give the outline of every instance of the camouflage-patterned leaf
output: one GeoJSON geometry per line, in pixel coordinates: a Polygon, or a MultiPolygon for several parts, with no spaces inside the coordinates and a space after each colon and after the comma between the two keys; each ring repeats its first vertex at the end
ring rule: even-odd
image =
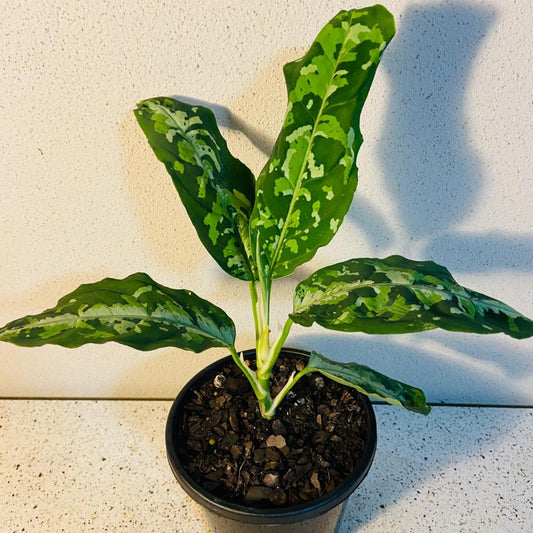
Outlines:
{"type": "Polygon", "coordinates": [[[447,269],[431,261],[424,262],[412,261],[399,256],[392,256],[385,259],[353,259],[321,269],[298,285],[295,292],[292,320],[307,327],[315,322],[329,329],[345,331],[359,331],[372,334],[405,333],[440,328],[447,330],[488,334],[501,332],[516,338],[525,338],[533,335],[533,322],[502,302],[458,285],[447,269]]]}
{"type": "Polygon", "coordinates": [[[302,59],[285,65],[284,70],[288,91],[288,108],[284,123],[271,156],[258,178],[256,204],[251,217],[252,245],[259,266],[266,280],[290,274],[296,267],[312,258],[319,247],[328,243],[336,232],[350,206],[357,183],[356,156],[362,142],[359,126],[360,114],[382,53],[395,31],[394,18],[382,5],[358,10],[342,11],[324,27],[306,55],[302,59]]]}
{"type": "Polygon", "coordinates": [[[56,344],[71,348],[88,343],[102,343],[113,341],[141,350],[148,350],[171,346],[199,352],[212,347],[232,347],[235,339],[235,328],[231,319],[219,308],[189,291],[171,289],[157,283],[144,273],[137,273],[121,280],[107,278],[97,283],[85,284],[59,300],[56,307],[34,316],[29,316],[13,321],[0,329],[0,340],[23,346],[40,346],[46,344],[56,344]]]}
{"type": "Polygon", "coordinates": [[[205,107],[190,105],[171,98],[159,97],[142,101],[138,104],[135,115],[158,159],[164,163],[169,173],[201,241],[212,256],[225,271],[236,278],[247,280],[255,280],[254,267],[249,258],[249,219],[255,197],[255,180],[250,170],[240,161],[232,156],[219,130],[213,113],[205,107]]]}
{"type": "Polygon", "coordinates": [[[368,396],[379,399],[391,404],[401,406],[409,410],[425,415],[429,414],[431,407],[426,404],[426,399],[422,390],[403,383],[388,377],[366,366],[355,363],[342,363],[330,360],[316,352],[312,352],[307,366],[342,384],[356,388],[360,392],[368,396]]]}

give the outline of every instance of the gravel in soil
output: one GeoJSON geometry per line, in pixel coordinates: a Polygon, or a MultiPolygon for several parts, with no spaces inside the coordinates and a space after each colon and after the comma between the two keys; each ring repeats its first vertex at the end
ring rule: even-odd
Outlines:
{"type": "MultiPolygon", "coordinates": [[[[288,394],[280,406],[274,419],[266,420],[261,416],[256,398],[247,380],[235,365],[231,363],[192,394],[182,413],[181,427],[184,435],[181,440],[180,456],[191,477],[211,493],[232,502],[260,507],[287,506],[315,499],[330,491],[353,471],[364,452],[367,430],[366,416],[357,391],[314,373],[305,375],[288,394]]],[[[305,365],[305,359],[285,357],[281,355],[276,365],[271,382],[271,389],[273,396],[280,390],[293,370],[301,370],[305,365]]]]}

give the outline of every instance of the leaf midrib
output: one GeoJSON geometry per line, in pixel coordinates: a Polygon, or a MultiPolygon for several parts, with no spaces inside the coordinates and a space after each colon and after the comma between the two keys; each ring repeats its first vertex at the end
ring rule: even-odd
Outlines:
{"type": "MultiPolygon", "coordinates": [[[[193,331],[198,332],[210,338],[223,342],[226,346],[230,347],[231,345],[226,342],[226,340],[213,335],[198,327],[192,326],[189,324],[184,324],[177,320],[174,321],[155,315],[142,316],[138,315],[125,315],[115,314],[88,316],[81,316],[74,313],[64,313],[63,315],[58,315],[55,317],[50,317],[47,323],[53,325],[60,324],[62,320],[60,319],[67,314],[69,314],[78,321],[101,320],[106,320],[108,321],[120,319],[133,319],[137,318],[141,321],[149,321],[152,319],[154,322],[166,324],[173,326],[180,326],[193,331]]],[[[4,329],[4,331],[21,331],[25,329],[39,328],[46,327],[38,324],[37,322],[24,327],[4,329]]],[[[117,334],[117,338],[121,336],[121,334],[117,334]]],[[[2,330],[0,330],[0,335],[2,334],[2,330]]]]}
{"type": "MultiPolygon", "coordinates": [[[[190,138],[191,136],[186,133],[186,130],[180,127],[173,117],[170,111],[163,105],[159,104],[159,108],[167,117],[167,118],[171,120],[174,125],[176,130],[178,130],[187,141],[192,146],[199,165],[207,172],[207,171],[204,167],[201,162],[201,157],[196,148],[196,143],[193,143],[190,138]]],[[[211,133],[210,135],[211,139],[212,137],[211,133]]],[[[203,125],[203,118],[202,123],[203,125]]]]}
{"type": "MultiPolygon", "coordinates": [[[[451,290],[439,289],[433,286],[429,285],[404,284],[381,282],[376,283],[368,281],[369,282],[356,283],[354,282],[345,284],[344,287],[348,287],[348,288],[341,289],[341,287],[331,289],[331,286],[324,288],[315,285],[319,290],[323,290],[325,294],[331,294],[334,296],[342,296],[343,293],[347,293],[355,291],[360,288],[375,287],[389,287],[393,288],[398,287],[405,287],[411,291],[415,288],[428,290],[443,295],[450,295],[460,298],[468,297],[476,302],[489,302],[503,305],[504,307],[500,305],[493,305],[494,308],[511,310],[511,308],[502,302],[494,299],[487,300],[470,294],[465,295],[460,293],[456,290],[451,290]]],[[[299,311],[293,314],[300,314],[305,311],[305,309],[310,309],[313,305],[317,305],[317,302],[309,306],[306,306],[304,311],[299,311]]],[[[326,304],[329,302],[318,302],[318,305],[326,304]]],[[[463,292],[469,290],[462,288],[463,292]]]]}
{"type": "MultiPolygon", "coordinates": [[[[235,236],[238,236],[245,250],[244,241],[236,225],[234,218],[231,216],[228,208],[231,204],[222,201],[222,196],[216,192],[219,189],[227,191],[229,195],[233,195],[232,191],[217,184],[212,174],[203,164],[202,159],[197,149],[197,145],[190,139],[195,137],[189,135],[180,127],[167,109],[162,107],[167,117],[171,120],[183,137],[193,148],[197,163],[207,175],[208,179],[215,191],[215,200],[223,209],[224,217],[230,224],[234,231],[233,232],[235,236]]],[[[241,254],[245,268],[250,279],[254,279],[252,266],[246,254],[241,254]]],[[[208,208],[206,202],[202,202],[200,198],[192,194],[186,187],[185,189],[192,200],[203,208],[208,208]]],[[[209,130],[206,130],[217,146],[219,145],[216,140],[209,130]]],[[[223,165],[222,157],[217,157],[221,168],[223,165]]],[[[228,156],[232,157],[227,148],[228,156]]],[[[221,150],[216,152],[219,156],[221,150]]]]}
{"type": "MultiPolygon", "coordinates": [[[[282,249],[292,213],[295,205],[298,199],[298,193],[301,187],[305,168],[306,168],[309,156],[319,122],[326,105],[327,98],[324,96],[313,127],[308,145],[303,162],[300,169],[289,207],[276,249],[273,256],[269,274],[269,278],[272,279],[278,261],[281,254],[282,249]]],[[[347,31],[340,50],[337,56],[333,70],[326,91],[326,95],[340,63],[341,53],[345,46],[349,35],[349,31],[347,31]]],[[[351,28],[353,15],[350,15],[350,27],[351,28]]]]}

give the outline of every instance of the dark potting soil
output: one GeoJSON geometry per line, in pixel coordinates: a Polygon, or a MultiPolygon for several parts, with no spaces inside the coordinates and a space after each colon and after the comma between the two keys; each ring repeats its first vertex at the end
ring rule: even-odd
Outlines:
{"type": "MultiPolygon", "coordinates": [[[[236,503],[261,507],[293,505],[317,498],[330,491],[353,471],[363,454],[367,432],[366,416],[357,391],[314,373],[305,375],[287,395],[278,409],[275,419],[266,420],[261,416],[256,398],[248,382],[236,365],[231,364],[195,392],[183,411],[181,425],[184,435],[179,453],[192,478],[212,494],[236,503]]],[[[273,396],[280,390],[293,370],[301,370],[305,365],[305,360],[280,356],[273,373],[271,387],[273,396]]]]}

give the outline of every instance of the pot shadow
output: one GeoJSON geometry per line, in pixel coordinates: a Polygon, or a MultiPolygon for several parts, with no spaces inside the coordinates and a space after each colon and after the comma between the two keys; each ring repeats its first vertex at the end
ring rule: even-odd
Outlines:
{"type": "Polygon", "coordinates": [[[527,514],[529,504],[525,493],[513,492],[513,477],[520,483],[528,461],[515,441],[526,427],[523,412],[509,409],[504,410],[456,409],[438,406],[427,418],[389,406],[377,406],[378,444],[373,466],[365,480],[351,496],[337,533],[354,533],[358,531],[434,531],[464,531],[477,530],[481,523],[487,526],[487,531],[514,531],[527,514]],[[507,508],[513,508],[512,517],[507,512],[507,508]],[[510,464],[508,468],[504,466],[506,459],[510,464]]]}

